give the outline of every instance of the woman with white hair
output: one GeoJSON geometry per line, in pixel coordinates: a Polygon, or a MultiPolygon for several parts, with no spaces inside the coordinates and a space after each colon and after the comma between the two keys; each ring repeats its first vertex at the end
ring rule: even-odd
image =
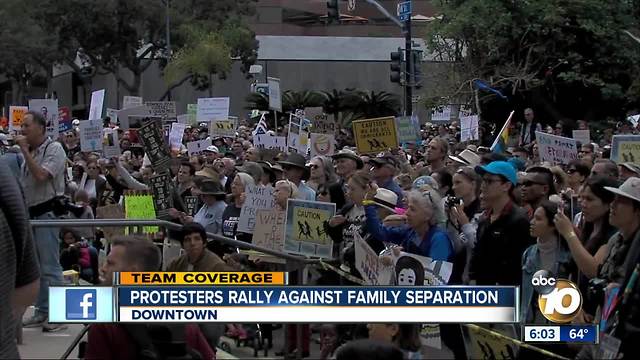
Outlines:
{"type": "Polygon", "coordinates": [[[240,241],[251,242],[252,238],[252,234],[240,233],[236,232],[240,216],[242,206],[245,200],[245,190],[248,185],[255,185],[255,181],[252,176],[246,173],[237,173],[231,184],[231,190],[232,200],[225,209],[222,216],[222,235],[231,238],[235,238],[240,241]]]}
{"type": "Polygon", "coordinates": [[[283,211],[287,209],[287,205],[288,199],[296,199],[298,195],[298,187],[292,182],[288,180],[281,180],[276,182],[274,190],[274,196],[276,204],[276,210],[281,210],[283,211]]]}
{"type": "Polygon", "coordinates": [[[363,204],[365,205],[366,225],[367,230],[371,233],[372,237],[381,241],[401,245],[406,252],[428,257],[434,260],[450,261],[453,255],[452,244],[446,232],[437,225],[445,220],[445,215],[441,204],[442,200],[437,191],[431,190],[424,191],[416,190],[411,191],[407,194],[408,202],[408,208],[405,214],[407,221],[407,225],[392,227],[388,227],[383,225],[377,214],[377,208],[372,201],[378,186],[372,185],[372,192],[368,193],[363,204]]]}

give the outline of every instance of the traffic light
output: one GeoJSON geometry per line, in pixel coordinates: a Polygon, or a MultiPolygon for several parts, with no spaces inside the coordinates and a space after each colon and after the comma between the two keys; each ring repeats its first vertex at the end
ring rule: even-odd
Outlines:
{"type": "Polygon", "coordinates": [[[390,81],[395,83],[402,84],[402,74],[403,56],[403,52],[401,48],[398,48],[397,52],[391,52],[390,55],[391,64],[390,65],[390,81]]]}
{"type": "Polygon", "coordinates": [[[422,86],[423,75],[422,68],[422,50],[412,50],[411,54],[412,58],[411,65],[412,69],[411,70],[411,76],[412,80],[411,82],[415,88],[421,88],[422,86]]]}
{"type": "Polygon", "coordinates": [[[340,18],[338,0],[328,0],[327,3],[327,17],[329,22],[333,22],[334,20],[338,22],[339,22],[340,18]]]}

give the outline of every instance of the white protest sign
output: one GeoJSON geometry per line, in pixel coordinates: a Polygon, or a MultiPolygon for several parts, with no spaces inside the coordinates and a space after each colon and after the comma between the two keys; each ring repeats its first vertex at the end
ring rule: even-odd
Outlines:
{"type": "Polygon", "coordinates": [[[229,115],[230,97],[219,97],[217,98],[200,98],[197,100],[196,121],[201,122],[208,122],[214,120],[227,120],[229,115]]]}
{"type": "Polygon", "coordinates": [[[121,150],[119,144],[118,138],[117,131],[112,129],[108,128],[104,130],[103,137],[103,153],[105,158],[110,158],[121,155],[121,150]]]}
{"type": "Polygon", "coordinates": [[[183,124],[190,124],[190,114],[183,114],[177,116],[177,122],[183,124]]]}
{"type": "Polygon", "coordinates": [[[134,96],[124,96],[123,98],[123,102],[122,109],[126,109],[143,105],[143,99],[142,97],[134,96]]]}
{"type": "Polygon", "coordinates": [[[175,122],[171,124],[171,129],[169,135],[169,142],[171,151],[179,151],[182,147],[182,141],[186,127],[186,125],[175,122]]]}
{"type": "Polygon", "coordinates": [[[59,134],[59,122],[58,115],[59,117],[58,100],[56,99],[33,99],[29,101],[29,111],[37,112],[42,114],[46,121],[46,136],[52,137],[53,139],[57,139],[59,134]]]}
{"type": "Polygon", "coordinates": [[[84,152],[102,151],[102,132],[103,128],[101,119],[96,119],[94,120],[82,120],[79,125],[80,135],[81,151],[84,152]]]}
{"type": "Polygon", "coordinates": [[[116,109],[107,108],[106,111],[106,116],[109,117],[110,121],[110,124],[114,124],[114,125],[118,123],[118,110],[116,109]]]}
{"type": "Polygon", "coordinates": [[[304,117],[310,121],[312,125],[313,132],[323,134],[335,134],[336,126],[333,115],[329,115],[325,113],[322,107],[308,107],[304,109],[304,117]]]}
{"type": "Polygon", "coordinates": [[[238,232],[253,233],[256,222],[256,211],[262,209],[268,209],[272,210],[275,206],[275,200],[273,194],[274,189],[270,186],[266,187],[253,185],[248,185],[245,189],[245,201],[242,207],[239,219],[237,230],[238,232]]]}
{"type": "Polygon", "coordinates": [[[275,211],[272,209],[265,210],[261,209],[256,211],[256,220],[252,240],[252,244],[277,251],[282,251],[284,246],[285,236],[285,227],[286,215],[285,211],[275,211]]]}
{"type": "Polygon", "coordinates": [[[376,252],[372,250],[372,249],[360,235],[357,230],[354,235],[355,262],[356,268],[360,273],[362,278],[366,283],[368,285],[389,285],[393,271],[393,267],[391,266],[383,270],[385,267],[382,263],[380,258],[376,252]]]}
{"type": "Polygon", "coordinates": [[[587,144],[591,143],[590,136],[590,130],[573,130],[572,133],[573,139],[574,139],[581,144],[587,144]]]}
{"type": "Polygon", "coordinates": [[[92,92],[91,99],[89,116],[89,120],[96,120],[102,118],[102,114],[104,102],[105,94],[105,89],[92,92]]]}
{"type": "Polygon", "coordinates": [[[276,137],[277,136],[263,135],[253,135],[253,143],[257,148],[272,149],[277,149],[281,151],[286,151],[286,139],[284,136],[280,136],[276,137]]]}
{"type": "Polygon", "coordinates": [[[451,119],[451,114],[452,110],[450,105],[446,105],[448,106],[444,106],[441,110],[435,110],[437,109],[432,110],[432,114],[431,119],[432,122],[449,122],[451,119]]]}
{"type": "Polygon", "coordinates": [[[321,156],[329,156],[334,154],[336,146],[336,143],[334,135],[322,134],[310,133],[310,157],[321,156]]]}
{"type": "Polygon", "coordinates": [[[577,144],[575,139],[557,136],[540,132],[536,132],[536,137],[539,148],[540,159],[543,161],[547,161],[553,164],[567,164],[571,161],[577,159],[577,144]]]}
{"type": "Polygon", "coordinates": [[[189,156],[198,155],[199,155],[204,152],[204,150],[208,147],[212,145],[212,140],[210,139],[207,139],[203,140],[188,142],[187,144],[187,148],[189,156]]]}
{"type": "Polygon", "coordinates": [[[269,108],[278,111],[282,112],[282,103],[280,87],[280,79],[276,78],[268,77],[267,82],[268,82],[269,96],[269,108]]]}
{"type": "Polygon", "coordinates": [[[164,119],[175,119],[177,116],[176,106],[176,102],[172,101],[160,101],[150,102],[151,101],[143,103],[151,109],[153,116],[160,117],[164,119]]]}
{"type": "Polygon", "coordinates": [[[152,117],[152,112],[150,108],[144,105],[139,105],[141,106],[137,106],[124,109],[118,111],[117,114],[120,123],[119,127],[123,130],[128,130],[130,127],[130,117],[142,118],[147,117],[152,117]]]}
{"type": "Polygon", "coordinates": [[[479,140],[478,125],[478,115],[472,115],[470,116],[466,116],[460,117],[461,137],[460,142],[468,141],[479,140]]]}

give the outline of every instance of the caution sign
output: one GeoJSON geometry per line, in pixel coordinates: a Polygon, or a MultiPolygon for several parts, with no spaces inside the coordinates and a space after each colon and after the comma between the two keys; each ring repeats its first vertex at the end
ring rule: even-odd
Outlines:
{"type": "Polygon", "coordinates": [[[308,256],[327,258],[331,258],[332,253],[333,243],[331,239],[325,231],[325,226],[329,220],[335,213],[335,204],[331,203],[327,203],[289,199],[287,207],[285,234],[285,251],[290,253],[308,256]]]}
{"type": "Polygon", "coordinates": [[[362,154],[372,153],[376,153],[393,149],[398,147],[398,139],[396,130],[395,117],[387,117],[381,118],[353,121],[353,132],[355,137],[356,145],[358,152],[362,154]]]}

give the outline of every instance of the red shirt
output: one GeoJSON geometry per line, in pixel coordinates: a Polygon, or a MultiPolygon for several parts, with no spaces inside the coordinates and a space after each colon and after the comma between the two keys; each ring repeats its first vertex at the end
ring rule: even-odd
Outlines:
{"type": "MultiPolygon", "coordinates": [[[[88,338],[88,344],[85,359],[111,359],[115,360],[124,359],[137,359],[137,346],[125,329],[120,326],[113,324],[96,324],[89,327],[88,338]]],[[[203,359],[211,360],[215,360],[215,354],[207,342],[197,325],[189,324],[185,328],[185,335],[187,346],[197,351],[201,354],[203,359]]]]}

